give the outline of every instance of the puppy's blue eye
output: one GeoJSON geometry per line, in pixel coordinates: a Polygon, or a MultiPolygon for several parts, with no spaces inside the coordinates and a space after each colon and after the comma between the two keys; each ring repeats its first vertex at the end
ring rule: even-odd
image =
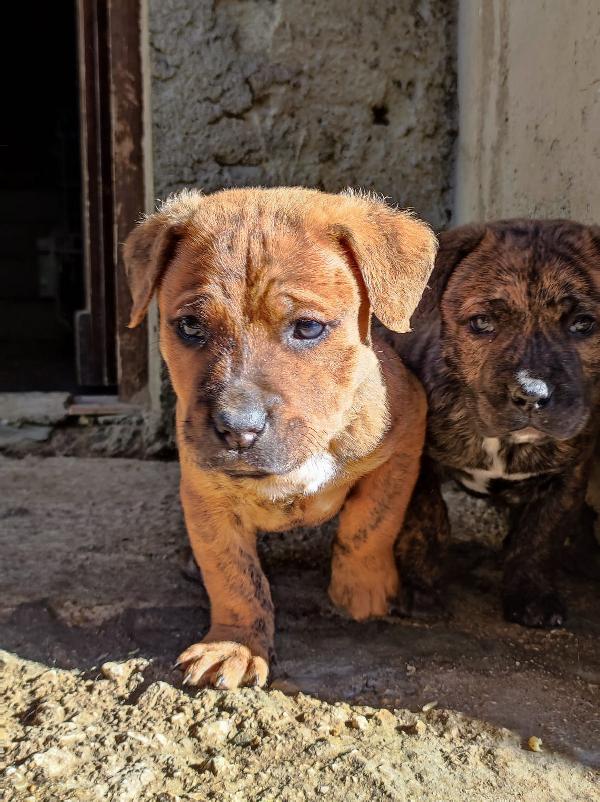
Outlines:
{"type": "Polygon", "coordinates": [[[575,317],[571,322],[569,326],[569,330],[573,335],[584,336],[591,334],[595,327],[596,320],[591,316],[582,314],[575,317]]]}
{"type": "Polygon", "coordinates": [[[323,324],[315,320],[305,319],[301,319],[295,322],[293,332],[294,338],[304,340],[313,340],[318,338],[324,333],[326,326],[323,324]]]}
{"type": "Polygon", "coordinates": [[[187,316],[180,318],[177,322],[177,330],[180,336],[185,340],[199,344],[204,344],[206,341],[206,333],[205,328],[200,320],[194,316],[187,316]]]}
{"type": "Polygon", "coordinates": [[[495,326],[492,318],[487,315],[476,315],[469,320],[469,326],[472,331],[477,334],[490,334],[495,332],[495,326]]]}

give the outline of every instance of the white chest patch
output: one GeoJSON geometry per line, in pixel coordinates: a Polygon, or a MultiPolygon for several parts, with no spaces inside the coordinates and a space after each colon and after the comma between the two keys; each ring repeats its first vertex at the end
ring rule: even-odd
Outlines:
{"type": "Polygon", "coordinates": [[[478,493],[484,494],[488,494],[488,482],[494,479],[502,479],[508,481],[522,481],[538,474],[535,473],[507,473],[504,461],[500,455],[500,438],[484,438],[482,442],[483,449],[488,459],[488,467],[484,468],[464,468],[462,469],[469,477],[462,477],[460,481],[466,487],[478,493]]]}

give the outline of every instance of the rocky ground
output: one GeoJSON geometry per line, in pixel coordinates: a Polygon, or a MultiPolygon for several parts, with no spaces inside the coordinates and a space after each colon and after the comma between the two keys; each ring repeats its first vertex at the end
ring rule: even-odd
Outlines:
{"type": "Polygon", "coordinates": [[[198,639],[209,618],[203,588],[185,578],[186,542],[177,499],[177,464],[151,461],[28,457],[20,460],[0,458],[0,528],[3,558],[0,570],[0,703],[1,780],[6,800],[297,800],[374,800],[584,802],[600,797],[600,591],[591,581],[565,576],[564,584],[572,612],[566,629],[548,632],[527,630],[502,621],[499,603],[497,545],[504,523],[484,507],[455,492],[448,492],[457,537],[452,556],[451,618],[422,621],[392,618],[359,626],[336,615],[326,598],[329,542],[333,528],[264,537],[261,554],[272,584],[277,611],[278,658],[270,690],[229,692],[183,690],[172,660],[183,647],[198,639]]]}

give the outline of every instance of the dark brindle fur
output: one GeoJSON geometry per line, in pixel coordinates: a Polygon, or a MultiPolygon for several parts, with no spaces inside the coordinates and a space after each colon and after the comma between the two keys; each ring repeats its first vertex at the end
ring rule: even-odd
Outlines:
{"type": "Polygon", "coordinates": [[[559,626],[567,613],[555,583],[556,556],[567,537],[591,522],[585,496],[593,445],[600,420],[600,229],[562,220],[550,221],[515,220],[457,228],[440,236],[440,248],[431,282],[411,322],[414,331],[397,339],[400,353],[425,384],[429,401],[427,456],[398,549],[404,576],[416,591],[430,593],[437,584],[443,562],[440,552],[450,534],[445,506],[439,489],[441,479],[450,476],[472,492],[482,493],[511,506],[511,529],[507,540],[503,585],[504,617],[529,626],[559,626]]]}

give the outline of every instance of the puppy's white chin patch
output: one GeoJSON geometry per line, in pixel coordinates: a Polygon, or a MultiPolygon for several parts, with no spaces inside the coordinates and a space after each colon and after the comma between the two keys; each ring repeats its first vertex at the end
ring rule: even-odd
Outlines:
{"type": "Polygon", "coordinates": [[[527,428],[511,432],[509,435],[510,442],[518,444],[539,442],[545,438],[544,434],[538,430],[532,427],[527,427],[527,428]]]}
{"type": "Polygon", "coordinates": [[[332,455],[326,452],[308,458],[300,467],[288,474],[288,480],[295,484],[297,484],[303,488],[302,492],[308,496],[317,492],[325,485],[334,478],[337,468],[336,462],[332,455]]]}
{"type": "Polygon", "coordinates": [[[256,485],[257,489],[265,495],[274,500],[292,495],[314,495],[334,478],[337,472],[337,464],[333,456],[327,452],[311,456],[295,469],[284,475],[270,480],[263,480],[256,485]]]}

